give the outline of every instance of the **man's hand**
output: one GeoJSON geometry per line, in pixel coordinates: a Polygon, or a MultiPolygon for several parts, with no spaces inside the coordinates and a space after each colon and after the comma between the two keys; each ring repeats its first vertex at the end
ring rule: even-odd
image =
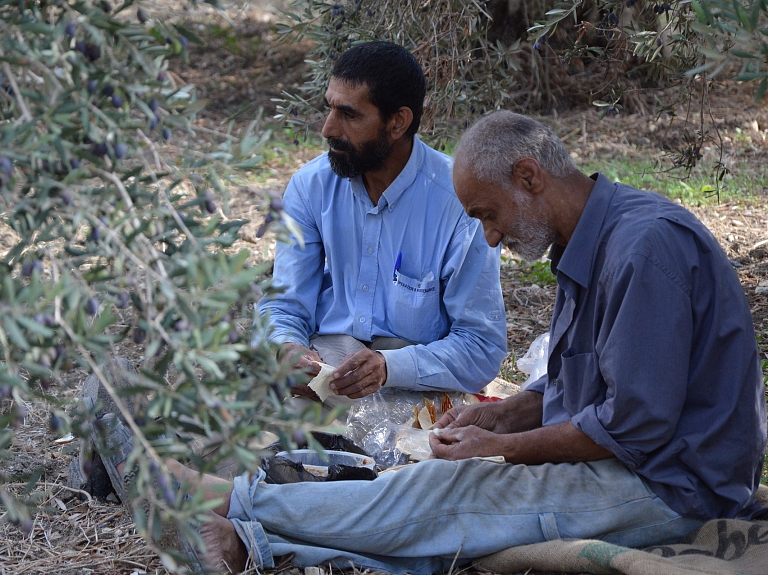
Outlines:
{"type": "Polygon", "coordinates": [[[492,403],[484,403],[454,407],[441,416],[439,420],[433,425],[433,428],[452,429],[473,426],[494,433],[505,433],[506,429],[499,429],[502,427],[501,422],[509,417],[504,410],[499,409],[501,402],[494,402],[492,403]]]}
{"type": "Polygon", "coordinates": [[[483,403],[453,408],[447,412],[434,424],[434,428],[456,428],[474,426],[498,434],[505,434],[522,432],[540,427],[542,420],[542,395],[535,392],[523,391],[501,401],[483,403]]]}
{"type": "MultiPolygon", "coordinates": [[[[312,378],[319,373],[321,368],[319,364],[321,360],[320,356],[315,351],[292,342],[288,342],[281,345],[277,355],[278,361],[289,363],[294,369],[303,371],[312,378]]],[[[309,398],[319,402],[318,397],[312,389],[307,385],[296,385],[291,388],[292,395],[309,398]]]]}
{"type": "Polygon", "coordinates": [[[362,398],[379,390],[386,383],[387,373],[385,357],[379,353],[366,348],[346,356],[334,373],[335,379],[330,385],[331,389],[339,395],[345,395],[352,399],[362,398]]]}
{"type": "Polygon", "coordinates": [[[465,427],[453,428],[439,428],[430,433],[429,438],[430,446],[434,455],[439,458],[449,460],[459,460],[474,457],[482,457],[503,455],[502,448],[499,441],[503,436],[473,425],[465,427]]]}
{"type": "Polygon", "coordinates": [[[319,364],[322,361],[319,355],[313,350],[295,343],[288,342],[283,344],[278,352],[277,357],[278,361],[283,362],[288,362],[297,370],[302,370],[309,375],[313,377],[319,373],[321,368],[319,364]]]}

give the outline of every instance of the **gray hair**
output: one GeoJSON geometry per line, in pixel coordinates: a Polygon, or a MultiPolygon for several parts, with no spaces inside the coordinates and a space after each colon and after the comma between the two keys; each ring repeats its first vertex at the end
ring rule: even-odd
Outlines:
{"type": "Polygon", "coordinates": [[[461,156],[463,162],[479,180],[495,184],[508,190],[513,166],[519,159],[532,158],[550,175],[557,178],[565,178],[578,170],[562,142],[550,128],[533,119],[507,111],[500,111],[482,117],[464,133],[457,147],[455,155],[457,159],[461,156]]]}

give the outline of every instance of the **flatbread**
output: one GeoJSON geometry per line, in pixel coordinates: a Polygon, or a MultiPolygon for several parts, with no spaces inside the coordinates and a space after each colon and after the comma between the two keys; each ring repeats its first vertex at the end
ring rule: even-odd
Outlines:
{"type": "Polygon", "coordinates": [[[428,407],[424,407],[419,411],[418,416],[418,421],[422,430],[429,430],[432,426],[434,422],[432,415],[428,407]]]}
{"type": "Polygon", "coordinates": [[[325,402],[328,397],[336,394],[330,388],[330,384],[334,379],[333,374],[335,370],[335,367],[324,363],[318,363],[321,367],[321,371],[310,381],[309,386],[317,395],[322,402],[325,402]]]}

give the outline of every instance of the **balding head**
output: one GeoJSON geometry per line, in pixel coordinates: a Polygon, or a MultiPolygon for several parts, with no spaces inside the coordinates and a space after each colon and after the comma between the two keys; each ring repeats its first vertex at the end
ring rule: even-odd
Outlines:
{"type": "Polygon", "coordinates": [[[485,115],[466,131],[460,141],[455,154],[456,163],[467,167],[477,179],[508,189],[513,167],[518,160],[525,158],[533,158],[546,173],[555,178],[565,178],[578,170],[561,141],[551,129],[541,123],[521,115],[505,111],[485,115]]]}

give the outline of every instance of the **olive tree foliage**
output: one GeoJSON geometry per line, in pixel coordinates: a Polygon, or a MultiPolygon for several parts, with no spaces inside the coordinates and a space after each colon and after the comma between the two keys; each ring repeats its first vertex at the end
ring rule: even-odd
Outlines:
{"type": "MultiPolygon", "coordinates": [[[[552,56],[569,60],[586,56],[606,71],[614,70],[614,79],[609,83],[610,91],[591,102],[606,112],[618,112],[625,106],[633,91],[643,89],[643,84],[658,87],[677,86],[677,97],[658,101],[657,111],[674,114],[675,104],[683,103],[687,112],[686,121],[695,127],[685,138],[685,145],[669,154],[674,166],[690,171],[702,157],[701,150],[707,139],[722,146],[709,110],[709,95],[718,81],[727,79],[756,83],[755,101],[762,100],[768,87],[768,4],[763,0],[673,0],[668,2],[636,0],[599,2],[591,12],[592,20],[583,19],[585,0],[571,0],[556,4],[528,31],[536,48],[544,52],[547,38],[562,36],[575,28],[579,32],[574,42],[550,48],[552,56]],[[641,81],[640,85],[631,86],[633,77],[641,81]],[[601,38],[595,46],[594,37],[601,38]]],[[[719,161],[715,168],[719,181],[728,171],[719,161]]]]}
{"type": "MultiPolygon", "coordinates": [[[[204,508],[199,500],[183,500],[168,488],[169,476],[162,462],[168,455],[189,459],[205,470],[224,457],[236,456],[243,469],[257,466],[257,453],[245,447],[266,426],[283,435],[288,446],[294,423],[278,401],[289,373],[275,362],[273,350],[267,343],[251,342],[254,301],[271,290],[264,267],[250,266],[248,251],[232,248],[244,221],[228,218],[227,190],[236,168],[257,166],[260,149],[268,135],[255,123],[239,138],[223,136],[208,148],[192,147],[196,130],[192,122],[206,103],[196,99],[194,86],[177,86],[167,68],[169,58],[187,58],[187,44],[198,40],[190,31],[158,20],[127,2],[114,7],[104,0],[0,0],[0,284],[0,516],[30,530],[30,510],[9,486],[21,479],[2,472],[13,455],[14,436],[32,405],[49,404],[51,429],[88,437],[88,426],[100,426],[94,411],[66,404],[59,393],[77,365],[101,378],[137,437],[131,463],[138,471],[132,488],[150,501],[134,511],[137,527],[157,542],[163,522],[173,518],[184,526],[204,508]],[[141,360],[138,373],[128,376],[132,386],[117,393],[99,366],[128,346],[141,360]],[[218,437],[223,447],[204,462],[191,453],[187,442],[176,438],[183,432],[218,437]],[[138,393],[152,398],[131,416],[124,398],[138,393]]],[[[264,198],[265,222],[280,236],[287,236],[278,196],[264,198]]],[[[43,470],[30,470],[27,497],[43,470]]],[[[173,554],[161,554],[168,568],[176,565],[173,554]]]]}
{"type": "Polygon", "coordinates": [[[499,41],[490,41],[487,32],[488,15],[481,0],[454,0],[437,2],[430,0],[355,0],[336,2],[316,0],[295,0],[285,9],[283,22],[277,24],[277,30],[289,41],[311,40],[314,45],[310,53],[310,72],[298,94],[284,93],[278,104],[278,117],[299,132],[315,129],[324,114],[320,107],[334,61],[343,51],[357,43],[375,40],[388,40],[404,46],[414,54],[424,70],[428,86],[420,132],[427,140],[438,143],[451,139],[456,133],[451,121],[458,120],[463,128],[465,120],[489,110],[503,108],[519,87],[514,71],[519,69],[517,56],[521,49],[519,40],[506,46],[499,41]]]}
{"type": "Polygon", "coordinates": [[[434,143],[445,142],[483,113],[496,109],[510,109],[525,113],[545,113],[587,103],[599,107],[603,114],[623,111],[672,112],[681,101],[687,102],[692,128],[684,147],[671,153],[674,166],[689,169],[695,166],[712,122],[708,122],[707,96],[715,80],[728,78],[758,83],[756,98],[761,99],[768,86],[768,26],[765,0],[583,0],[512,2],[505,0],[412,0],[377,2],[370,0],[294,0],[286,10],[278,30],[289,42],[308,38],[314,42],[307,81],[298,94],[285,93],[279,103],[278,116],[298,132],[317,125],[320,102],[334,61],[344,49],[358,42],[382,38],[401,44],[413,52],[424,68],[429,85],[422,136],[434,143]],[[677,86],[677,95],[669,91],[654,103],[648,103],[647,92],[677,86]]]}

